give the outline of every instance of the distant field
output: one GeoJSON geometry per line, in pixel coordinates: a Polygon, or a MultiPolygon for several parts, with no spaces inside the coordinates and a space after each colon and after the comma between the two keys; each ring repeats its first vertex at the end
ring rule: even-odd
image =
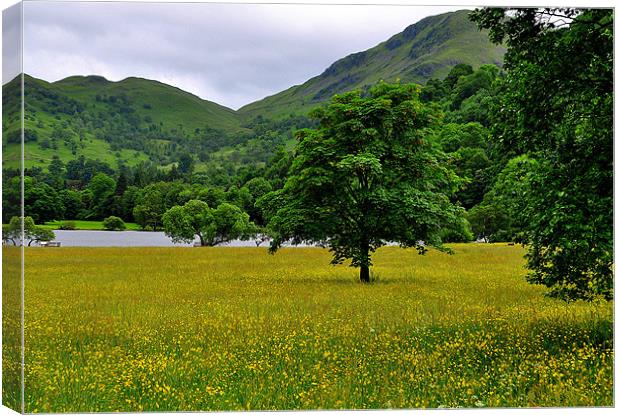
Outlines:
{"type": "Polygon", "coordinates": [[[454,246],[455,256],[432,252],[424,256],[394,247],[380,249],[374,257],[377,282],[364,287],[358,283],[356,270],[345,266],[330,266],[328,251],[316,248],[288,248],[272,256],[258,248],[67,248],[26,250],[26,412],[162,411],[185,410],[466,407],[613,406],[613,303],[564,303],[542,297],[542,289],[525,282],[521,247],[498,245],[470,244],[454,246]]]}
{"type": "MultiPolygon", "coordinates": [[[[102,221],[96,221],[74,220],[62,220],[58,221],[52,221],[46,222],[42,226],[49,229],[55,230],[59,229],[59,226],[64,222],[72,222],[76,225],[76,230],[105,230],[102,221]]],[[[126,222],[126,230],[141,230],[141,228],[138,224],[126,222]]]]}

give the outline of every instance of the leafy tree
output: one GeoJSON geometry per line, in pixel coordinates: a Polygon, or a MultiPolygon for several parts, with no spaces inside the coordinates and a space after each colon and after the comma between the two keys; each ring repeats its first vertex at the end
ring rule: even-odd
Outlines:
{"type": "Polygon", "coordinates": [[[256,202],[263,196],[273,190],[271,183],[262,177],[256,177],[246,182],[242,189],[246,189],[250,197],[242,208],[249,214],[252,221],[261,226],[265,226],[266,224],[260,208],[256,206],[256,202]]]}
{"type": "Polygon", "coordinates": [[[137,223],[144,229],[151,226],[154,232],[161,223],[161,217],[165,211],[164,196],[159,188],[152,186],[147,186],[141,196],[133,209],[133,215],[136,223],[137,223]]]}
{"type": "Polygon", "coordinates": [[[438,102],[445,98],[448,94],[449,90],[447,85],[443,81],[436,79],[429,79],[421,91],[420,98],[422,102],[438,102]]]}
{"type": "Polygon", "coordinates": [[[507,213],[497,204],[492,204],[482,203],[475,206],[467,212],[467,219],[471,225],[471,229],[477,238],[481,238],[486,242],[493,242],[502,240],[512,240],[507,231],[509,220],[507,213]]]}
{"type": "Polygon", "coordinates": [[[88,185],[88,189],[92,192],[93,196],[96,200],[100,201],[114,194],[116,187],[116,183],[114,179],[103,173],[98,173],[93,177],[88,185]]]}
{"type": "Polygon", "coordinates": [[[49,174],[47,179],[47,183],[51,186],[57,190],[63,189],[64,185],[64,164],[57,155],[54,155],[48,167],[49,174]]]}
{"type": "Polygon", "coordinates": [[[129,172],[127,168],[123,166],[120,171],[118,177],[116,181],[115,191],[115,195],[122,196],[127,189],[129,184],[129,172]]]}
{"type": "Polygon", "coordinates": [[[102,218],[114,208],[114,198],[116,186],[116,181],[111,177],[103,173],[97,173],[91,180],[87,187],[92,192],[94,205],[91,212],[92,217],[102,218]]]}
{"type": "MultiPolygon", "coordinates": [[[[32,243],[36,243],[53,240],[55,236],[54,232],[48,229],[36,225],[32,217],[26,216],[23,221],[23,225],[24,233],[23,232],[24,242],[28,240],[28,246],[31,246],[32,243]]],[[[20,217],[14,215],[11,219],[8,225],[3,225],[2,234],[3,240],[12,242],[15,245],[21,244],[21,231],[22,225],[20,217]]]]}
{"type": "Polygon", "coordinates": [[[133,220],[133,210],[140,195],[140,189],[134,186],[128,186],[121,196],[119,203],[120,217],[125,221],[129,221],[133,220]]]}
{"type": "Polygon", "coordinates": [[[83,209],[82,198],[80,192],[70,189],[60,190],[59,195],[64,206],[64,219],[75,219],[79,217],[83,209]]]}
{"type": "Polygon", "coordinates": [[[475,11],[472,16],[481,28],[489,29],[491,41],[508,45],[505,60],[506,77],[501,89],[500,108],[493,122],[494,134],[506,159],[525,153],[534,161],[524,179],[525,197],[510,212],[523,227],[524,240],[528,247],[527,260],[530,282],[550,287],[549,295],[567,299],[591,299],[600,295],[610,300],[613,296],[613,14],[612,9],[504,9],[488,8],[475,11]]]}
{"type": "Polygon", "coordinates": [[[449,73],[443,81],[445,86],[448,90],[452,90],[457,83],[460,77],[470,75],[474,72],[472,66],[467,64],[461,64],[456,65],[451,69],[449,73]]]}
{"type": "Polygon", "coordinates": [[[469,242],[473,240],[474,236],[471,226],[469,222],[465,217],[461,217],[459,220],[443,228],[440,233],[441,240],[444,242],[469,242]]]}
{"type": "Polygon", "coordinates": [[[114,216],[110,216],[106,218],[105,218],[103,222],[103,225],[104,229],[111,231],[117,231],[124,230],[126,227],[125,223],[121,218],[114,216]]]}
{"type": "Polygon", "coordinates": [[[455,110],[460,108],[462,102],[466,99],[473,96],[482,89],[489,90],[492,88],[493,84],[499,73],[499,68],[494,65],[482,65],[478,70],[468,75],[459,78],[454,87],[451,109],[455,110]]]}
{"type": "Polygon", "coordinates": [[[3,171],[2,205],[2,219],[3,223],[8,223],[13,216],[19,216],[21,213],[21,181],[20,172],[18,172],[16,176],[9,178],[8,171],[3,171]]]}
{"type": "Polygon", "coordinates": [[[144,188],[139,196],[135,197],[133,212],[134,219],[143,229],[150,227],[155,230],[162,225],[162,216],[170,207],[180,204],[180,196],[185,189],[183,184],[175,182],[170,183],[162,182],[157,182],[149,185],[144,188]]]}
{"type": "Polygon", "coordinates": [[[269,219],[269,226],[274,237],[270,248],[273,253],[288,239],[296,244],[306,241],[328,245],[333,254],[332,263],[337,264],[349,258],[352,266],[360,268],[360,280],[367,283],[370,279],[371,253],[388,242],[397,242],[403,247],[416,247],[420,253],[425,253],[427,245],[442,248],[440,233],[443,228],[458,221],[461,210],[450,203],[449,195],[455,191],[459,180],[446,164],[447,156],[434,144],[433,129],[438,121],[438,115],[433,108],[419,102],[419,87],[415,85],[391,85],[382,83],[369,90],[369,97],[362,97],[360,91],[334,96],[330,105],[312,112],[321,124],[316,130],[299,130],[295,158],[284,188],[268,194],[259,201],[269,219]]]}
{"type": "Polygon", "coordinates": [[[237,239],[248,240],[255,232],[255,226],[249,219],[248,215],[236,206],[226,203],[222,203],[215,209],[210,208],[207,203],[199,200],[191,200],[182,206],[175,206],[168,210],[163,216],[164,232],[175,242],[182,242],[191,243],[195,237],[199,238],[201,246],[213,246],[237,239]]]}
{"type": "Polygon", "coordinates": [[[24,207],[26,215],[31,217],[39,223],[62,218],[64,213],[64,207],[61,199],[57,191],[46,183],[39,183],[31,177],[24,176],[24,207]]]}
{"type": "Polygon", "coordinates": [[[226,193],[222,189],[213,187],[204,188],[199,191],[197,195],[197,198],[207,203],[209,207],[214,208],[220,205],[226,198],[226,193]]]}
{"type": "Polygon", "coordinates": [[[450,113],[446,116],[446,120],[454,122],[463,123],[476,122],[488,128],[491,120],[493,111],[495,111],[497,107],[497,93],[494,85],[493,89],[481,89],[473,95],[467,98],[462,101],[458,110],[450,113]]]}
{"type": "Polygon", "coordinates": [[[54,239],[55,235],[53,231],[49,229],[40,226],[36,226],[32,218],[26,217],[24,223],[25,240],[29,240],[28,245],[30,247],[33,242],[37,243],[50,241],[54,239]]]}
{"type": "Polygon", "coordinates": [[[494,165],[488,154],[489,131],[478,123],[457,124],[449,123],[443,125],[440,131],[440,140],[442,148],[453,156],[452,164],[457,174],[464,179],[464,184],[454,196],[454,200],[467,209],[481,202],[485,194],[491,186],[493,179],[493,169],[494,165]]]}
{"type": "Polygon", "coordinates": [[[192,157],[189,153],[185,152],[179,156],[178,165],[178,169],[180,173],[187,176],[191,175],[192,172],[194,168],[194,161],[192,157]]]}
{"type": "Polygon", "coordinates": [[[19,216],[13,216],[10,220],[8,224],[2,226],[2,237],[3,241],[7,243],[10,242],[16,246],[21,244],[21,236],[22,238],[21,229],[21,222],[19,216]]]}

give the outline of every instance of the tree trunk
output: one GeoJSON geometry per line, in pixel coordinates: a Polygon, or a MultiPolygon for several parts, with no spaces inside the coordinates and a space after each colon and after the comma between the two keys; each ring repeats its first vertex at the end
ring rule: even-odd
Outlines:
{"type": "Polygon", "coordinates": [[[360,268],[360,282],[363,283],[368,283],[370,282],[369,267],[366,265],[361,265],[360,268]]]}
{"type": "Polygon", "coordinates": [[[360,283],[370,283],[369,267],[370,261],[369,255],[370,247],[369,241],[363,240],[360,246],[360,253],[363,260],[360,266],[360,283]]]}

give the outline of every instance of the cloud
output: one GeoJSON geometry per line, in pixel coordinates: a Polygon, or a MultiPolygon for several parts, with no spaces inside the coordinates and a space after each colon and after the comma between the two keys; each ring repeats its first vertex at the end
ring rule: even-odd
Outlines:
{"type": "Polygon", "coordinates": [[[17,4],[3,11],[2,16],[2,80],[3,84],[10,81],[15,78],[18,74],[22,72],[21,67],[22,62],[21,49],[21,37],[22,11],[21,4],[17,4]]]}
{"type": "Polygon", "coordinates": [[[168,83],[220,104],[236,108],[305,81],[319,74],[333,62],[349,54],[372,47],[426,16],[458,9],[463,7],[302,5],[280,4],[135,3],[25,2],[24,7],[24,69],[26,73],[51,81],[78,74],[97,74],[116,81],[133,75],[168,83]]]}

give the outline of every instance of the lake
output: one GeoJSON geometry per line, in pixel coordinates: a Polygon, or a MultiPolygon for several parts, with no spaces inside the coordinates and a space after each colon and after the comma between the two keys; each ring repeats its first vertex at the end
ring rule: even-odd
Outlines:
{"type": "MultiPolygon", "coordinates": [[[[56,236],[55,241],[61,242],[61,246],[66,247],[165,247],[169,246],[186,247],[192,247],[193,244],[188,244],[184,243],[176,244],[162,232],[122,231],[117,232],[111,231],[91,231],[83,230],[79,231],[63,230],[54,230],[56,236]]],[[[219,246],[231,246],[235,247],[244,246],[256,247],[254,240],[242,241],[237,240],[219,246]]],[[[264,242],[259,246],[268,247],[268,242],[264,242]]],[[[197,237],[195,242],[198,242],[197,237]]]]}

